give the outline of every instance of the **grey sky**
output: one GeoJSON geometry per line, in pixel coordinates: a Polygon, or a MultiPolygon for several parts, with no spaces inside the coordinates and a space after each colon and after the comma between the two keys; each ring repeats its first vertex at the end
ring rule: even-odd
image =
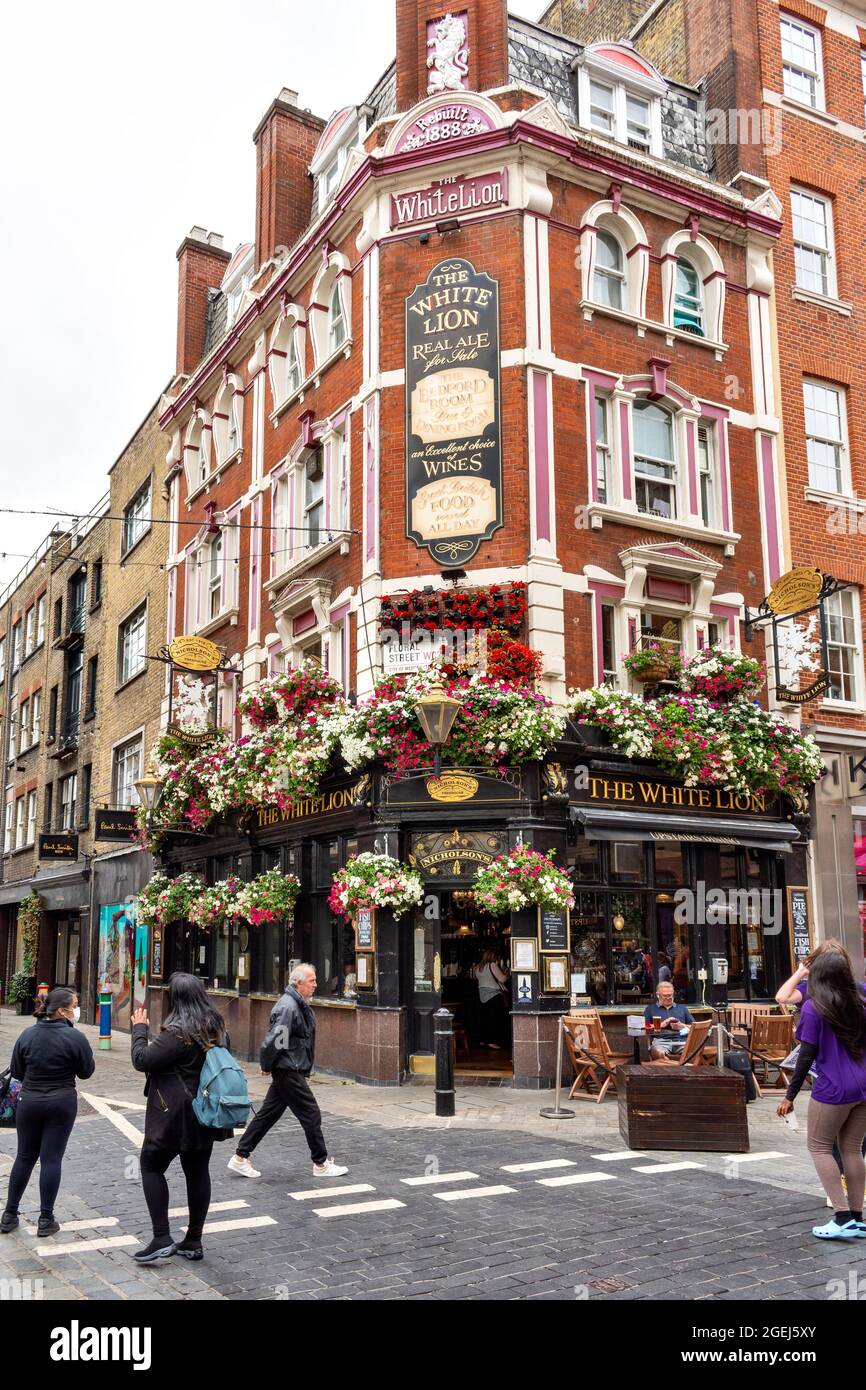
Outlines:
{"type": "MultiPolygon", "coordinates": [[[[324,116],[350,101],[360,101],[394,55],[394,0],[244,0],[148,0],[148,4],[98,0],[46,0],[40,5],[7,6],[4,11],[4,79],[0,87],[0,174],[0,254],[6,267],[3,381],[14,384],[13,408],[5,410],[4,451],[0,458],[0,507],[89,509],[106,488],[106,473],[174,371],[177,247],[193,223],[221,232],[229,249],[254,234],[254,152],[251,135],[262,113],[283,85],[299,91],[301,104],[324,116]]],[[[8,583],[52,525],[50,517],[0,514],[0,584],[8,583]]],[[[510,11],[533,19],[540,13],[543,0],[515,1],[510,11]]]]}

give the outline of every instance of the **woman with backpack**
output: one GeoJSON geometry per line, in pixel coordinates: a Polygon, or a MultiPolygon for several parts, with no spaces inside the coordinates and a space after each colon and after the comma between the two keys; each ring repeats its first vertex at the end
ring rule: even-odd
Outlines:
{"type": "Polygon", "coordinates": [[[76,1078],[87,1079],[94,1073],[95,1063],[90,1043],[74,1026],[79,1017],[78,998],[73,989],[63,987],[52,989],[36,1010],[36,1023],[20,1034],[13,1050],[10,1074],[22,1083],[16,1111],[17,1155],[11,1171],[6,1205],[0,1221],[0,1233],[7,1234],[19,1227],[19,1204],[38,1159],[40,1166],[40,1214],[37,1227],[38,1237],[54,1236],[60,1229],[53,1212],[61,1179],[62,1161],[77,1114],[76,1078]]]}
{"type": "Polygon", "coordinates": [[[777,1111],[783,1117],[792,1111],[795,1098],[813,1065],[817,1072],[808,1106],[807,1144],[819,1178],[835,1212],[828,1224],[812,1228],[817,1238],[848,1240],[866,1238],[863,1208],[866,1168],[862,1152],[866,1126],[866,998],[855,978],[847,952],[834,950],[813,957],[808,974],[808,996],[804,1001],[797,1031],[800,1047],[796,1068],[785,1097],[777,1111]],[[847,1191],[833,1156],[834,1144],[838,1144],[847,1191]]]}
{"type": "Polygon", "coordinates": [[[147,1074],[144,1141],[140,1157],[141,1182],[153,1229],[153,1240],[132,1256],[140,1264],[149,1264],[175,1253],[193,1261],[203,1259],[202,1234],[212,1194],[209,1167],[214,1141],[232,1137],[233,1129],[204,1128],[197,1119],[193,1108],[207,1051],[227,1044],[223,1017],[214,1009],[200,980],[191,974],[174,973],[169,980],[166,1017],[158,1038],[149,1040],[147,1012],[142,1008],[132,1014],[131,1058],[134,1068],[147,1074]],[[165,1173],[175,1157],[179,1157],[186,1180],[189,1222],[184,1241],[173,1242],[169,1222],[169,1193],[165,1173]]]}

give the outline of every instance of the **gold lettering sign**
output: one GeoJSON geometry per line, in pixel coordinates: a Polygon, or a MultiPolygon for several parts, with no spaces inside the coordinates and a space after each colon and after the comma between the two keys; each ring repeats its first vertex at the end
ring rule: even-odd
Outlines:
{"type": "Polygon", "coordinates": [[[473,535],[483,531],[496,519],[497,495],[492,483],[487,479],[463,477],[440,479],[419,489],[412,501],[412,529],[425,539],[473,535]]]}
{"type": "Polygon", "coordinates": [[[822,575],[817,569],[808,567],[798,567],[780,577],[773,586],[767,598],[767,605],[776,616],[796,613],[816,603],[823,583],[822,575]]]}
{"type": "Polygon", "coordinates": [[[717,787],[690,787],[653,781],[595,775],[588,778],[589,801],[610,802],[661,809],[703,810],[721,812],[745,812],[764,815],[772,813],[774,807],[768,807],[766,793],[740,793],[717,787]]]}
{"type": "Polygon", "coordinates": [[[463,831],[456,829],[449,832],[436,832],[420,834],[413,837],[412,850],[408,856],[411,865],[425,872],[430,877],[475,878],[478,866],[485,866],[506,848],[506,838],[502,833],[463,831]]]}
{"type": "MultiPolygon", "coordinates": [[[[284,808],[273,806],[260,807],[255,811],[256,826],[260,829],[314,816],[325,815],[351,808],[358,803],[358,793],[365,783],[365,778],[350,786],[336,789],[315,797],[304,798],[284,808]]],[[[242,818],[242,822],[251,819],[249,812],[242,818]]]]}
{"type": "Polygon", "coordinates": [[[436,801],[453,803],[472,799],[477,793],[479,785],[478,779],[464,774],[452,773],[447,773],[437,777],[430,777],[425,784],[428,794],[436,801]]]}
{"type": "Polygon", "coordinates": [[[175,638],[169,645],[169,654],[174,665],[187,670],[205,672],[217,670],[221,660],[219,648],[211,641],[193,636],[186,635],[175,638]]]}
{"type": "Polygon", "coordinates": [[[467,367],[447,369],[422,379],[413,389],[411,403],[412,431],[426,444],[431,442],[465,438],[470,435],[481,434],[487,425],[495,422],[495,383],[488,372],[467,367]]]}

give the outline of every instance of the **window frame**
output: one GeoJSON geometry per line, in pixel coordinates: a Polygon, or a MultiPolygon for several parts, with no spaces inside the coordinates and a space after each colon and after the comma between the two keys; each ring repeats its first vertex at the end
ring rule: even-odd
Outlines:
{"type": "Polygon", "coordinates": [[[146,599],[140,603],[118,623],[117,652],[117,685],[119,689],[144,672],[147,668],[147,651],[148,603],[146,599]],[[141,644],[141,664],[134,670],[128,670],[126,662],[126,640],[124,634],[138,617],[143,617],[143,638],[141,644]]]}
{"type": "Polygon", "coordinates": [[[152,528],[152,520],[149,516],[146,522],[142,524],[142,517],[152,505],[152,477],[148,477],[125,506],[123,512],[121,540],[121,559],[125,558],[152,528]]]}
{"type": "Polygon", "coordinates": [[[834,221],[832,199],[808,188],[792,184],[790,190],[792,240],[794,255],[795,287],[810,294],[818,294],[825,298],[838,299],[837,267],[836,262],[834,221]],[[795,199],[806,199],[824,208],[827,245],[823,247],[818,244],[797,238],[795,224],[795,199]],[[820,290],[800,281],[800,264],[798,260],[798,248],[823,258],[823,278],[827,287],[820,290]]]}
{"type": "Polygon", "coordinates": [[[850,653],[850,676],[853,698],[831,696],[829,689],[823,696],[822,705],[832,709],[845,709],[862,708],[866,700],[866,673],[864,665],[860,602],[860,594],[854,586],[849,586],[832,595],[826,600],[827,606],[826,612],[828,628],[827,640],[828,658],[828,673],[832,673],[831,657],[834,651],[839,650],[850,653]],[[830,623],[834,616],[831,612],[831,607],[837,600],[842,611],[846,596],[850,599],[851,613],[847,615],[840,611],[840,618],[843,623],[850,616],[854,639],[852,643],[831,640],[830,623]]]}
{"type": "Polygon", "coordinates": [[[622,242],[613,230],[606,226],[599,226],[595,230],[596,253],[593,264],[591,291],[593,303],[607,309],[611,309],[621,312],[628,312],[629,290],[627,260],[622,242]],[[615,246],[619,259],[619,270],[606,266],[598,266],[598,249],[604,238],[615,246]],[[599,278],[605,283],[613,283],[619,287],[620,304],[614,304],[597,296],[596,285],[599,278]]]}
{"type": "Polygon", "coordinates": [[[672,317],[673,326],[696,337],[707,338],[707,309],[701,272],[688,257],[678,253],[674,270],[674,287],[672,317]],[[678,286],[681,267],[694,277],[695,294],[684,292],[678,286]],[[678,304],[681,318],[687,318],[688,322],[677,322],[678,304]],[[694,310],[689,309],[689,303],[696,305],[694,310]],[[682,301],[687,301],[684,309],[682,301]],[[689,326],[696,323],[697,328],[689,326]]]}
{"type": "Polygon", "coordinates": [[[847,415],[847,392],[845,387],[837,383],[810,376],[803,376],[804,437],[806,446],[807,474],[807,488],[825,495],[850,498],[853,494],[847,415]],[[815,387],[835,394],[839,402],[839,420],[840,436],[838,440],[810,433],[808,423],[806,392],[808,387],[815,387]],[[820,482],[813,481],[812,470],[812,461],[809,456],[809,441],[838,446],[840,461],[838,471],[841,483],[841,488],[828,488],[820,482]]]}
{"type": "Polygon", "coordinates": [[[144,751],[144,729],[142,728],[112,746],[111,755],[111,793],[113,809],[135,809],[140,802],[134,783],[141,777],[144,751]],[[121,764],[125,768],[134,761],[128,754],[137,750],[137,756],[134,760],[136,769],[135,775],[128,780],[120,781],[121,764]],[[121,792],[125,795],[128,790],[130,800],[122,800],[121,792]]]}
{"type": "Polygon", "coordinates": [[[60,779],[58,803],[58,832],[74,831],[77,806],[78,778],[76,770],[60,779]],[[64,791],[71,786],[72,794],[70,800],[65,798],[64,791]]]}
{"type": "Polygon", "coordinates": [[[823,37],[821,29],[794,15],[782,11],[780,15],[780,52],[782,68],[782,90],[784,98],[815,110],[825,110],[825,94],[823,48],[823,37]],[[798,30],[813,37],[815,41],[815,57],[816,67],[813,71],[785,58],[785,28],[798,30]],[[789,69],[815,79],[814,101],[805,101],[802,96],[789,90],[787,82],[787,73],[789,69]]]}
{"type": "Polygon", "coordinates": [[[672,410],[658,402],[641,396],[632,403],[632,464],[635,506],[640,515],[651,517],[662,523],[676,522],[682,512],[680,492],[682,470],[678,456],[676,419],[672,410]],[[637,419],[652,407],[664,413],[668,420],[671,444],[671,459],[667,460],[638,450],[637,437],[637,419]],[[638,494],[642,483],[647,490],[654,485],[668,487],[671,498],[671,510],[668,516],[650,507],[641,507],[638,500],[638,494]],[[672,470],[669,477],[654,475],[649,472],[640,472],[638,468],[639,460],[672,470]]]}
{"type": "Polygon", "coordinates": [[[41,740],[42,710],[42,688],[32,691],[30,699],[31,711],[30,715],[31,721],[31,747],[38,745],[41,740]]]}

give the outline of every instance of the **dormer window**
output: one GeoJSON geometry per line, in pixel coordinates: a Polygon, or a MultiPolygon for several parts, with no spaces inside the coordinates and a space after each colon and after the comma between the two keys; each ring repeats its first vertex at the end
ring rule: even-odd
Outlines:
{"type": "Polygon", "coordinates": [[[341,161],[339,157],[331,162],[319,177],[319,200],[321,205],[328,201],[336,189],[339,179],[341,161]]]}
{"type": "Polygon", "coordinates": [[[238,318],[244,298],[251,284],[254,272],[254,248],[249,242],[237,248],[227,268],[220,287],[226,299],[226,328],[230,328],[238,318]]]}
{"type": "Polygon", "coordinates": [[[332,117],[322,134],[310,165],[310,172],[316,182],[317,206],[320,213],[335,194],[343,177],[348,159],[353,151],[361,147],[364,121],[357,107],[349,106],[341,109],[332,117]]]}
{"type": "Polygon", "coordinates": [[[674,326],[704,337],[703,302],[699,275],[693,265],[687,259],[679,258],[676,264],[676,279],[674,305],[674,326]]]}
{"type": "Polygon", "coordinates": [[[659,157],[663,155],[661,100],[668,86],[657,70],[627,43],[600,42],[587,46],[574,62],[578,75],[578,100],[579,122],[583,127],[635,149],[659,157]]]}

